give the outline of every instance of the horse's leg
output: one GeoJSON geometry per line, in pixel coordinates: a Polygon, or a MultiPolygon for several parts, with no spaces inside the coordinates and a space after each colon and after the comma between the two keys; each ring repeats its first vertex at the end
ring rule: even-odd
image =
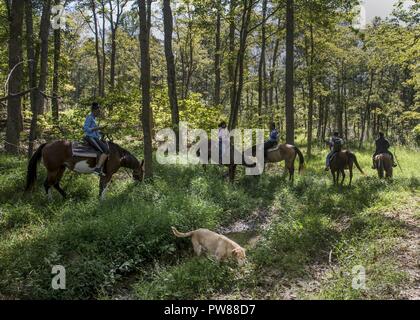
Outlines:
{"type": "Polygon", "coordinates": [[[351,187],[352,180],[353,176],[352,166],[349,166],[349,181],[350,179],[349,183],[349,187],[351,187]]]}
{"type": "Polygon", "coordinates": [[[287,167],[289,172],[289,182],[290,180],[293,184],[294,178],[294,172],[295,168],[294,167],[294,162],[291,162],[287,161],[286,164],[287,167]]]}
{"type": "Polygon", "coordinates": [[[61,188],[59,184],[62,177],[65,171],[66,167],[64,166],[62,166],[59,170],[57,174],[56,184],[55,182],[54,187],[58,192],[59,192],[64,199],[66,198],[66,194],[64,190],[61,188]]]}
{"type": "Polygon", "coordinates": [[[49,200],[51,201],[52,199],[51,185],[52,186],[56,184],[58,171],[48,171],[47,177],[44,182],[44,187],[49,200]]]}
{"type": "Polygon", "coordinates": [[[342,188],[344,183],[345,177],[345,171],[344,167],[341,171],[342,177],[341,186],[342,188]]]}
{"type": "Polygon", "coordinates": [[[108,185],[111,179],[112,175],[113,174],[107,173],[107,175],[105,176],[101,176],[100,181],[99,192],[99,196],[101,200],[104,200],[108,185]]]}
{"type": "Polygon", "coordinates": [[[334,170],[331,170],[331,172],[333,179],[333,184],[335,187],[336,183],[335,172],[334,170]]]}

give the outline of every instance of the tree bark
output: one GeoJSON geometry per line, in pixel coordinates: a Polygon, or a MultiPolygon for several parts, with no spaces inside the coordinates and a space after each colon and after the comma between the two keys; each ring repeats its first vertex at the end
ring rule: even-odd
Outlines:
{"type": "Polygon", "coordinates": [[[117,33],[121,20],[121,16],[123,12],[124,8],[128,2],[127,0],[123,1],[117,0],[115,8],[112,4],[113,0],[109,0],[108,3],[109,3],[110,13],[109,19],[111,32],[111,47],[110,70],[110,86],[113,91],[115,87],[115,76],[116,74],[115,69],[117,57],[117,48],[116,41],[117,33]],[[113,16],[116,9],[115,21],[113,16]]]}
{"type": "Polygon", "coordinates": [[[252,8],[254,4],[254,1],[243,0],[243,7],[242,20],[240,32],[240,38],[239,49],[237,55],[234,77],[233,82],[233,100],[231,104],[231,111],[229,121],[229,130],[232,130],[236,128],[238,121],[238,115],[240,107],[244,78],[244,64],[247,42],[248,32],[248,28],[251,17],[252,8]]]}
{"type": "Polygon", "coordinates": [[[22,56],[22,32],[24,8],[24,0],[13,0],[10,6],[9,27],[8,56],[9,72],[10,76],[8,86],[7,116],[6,130],[5,149],[7,152],[16,154],[19,150],[19,145],[20,133],[22,129],[21,100],[21,96],[9,96],[19,92],[20,92],[23,75],[22,56]]]}
{"type": "Polygon", "coordinates": [[[101,57],[99,49],[99,38],[98,21],[96,11],[96,2],[95,0],[91,0],[91,6],[93,18],[94,27],[95,45],[95,50],[97,66],[98,91],[99,96],[102,96],[102,89],[103,85],[101,57]]]}
{"type": "Polygon", "coordinates": [[[214,105],[219,105],[220,103],[221,78],[221,69],[220,71],[221,65],[221,4],[217,1],[216,8],[217,12],[216,13],[216,23],[215,46],[215,50],[214,67],[215,77],[214,98],[214,105]]]}
{"type": "Polygon", "coordinates": [[[286,77],[285,92],[286,108],[285,112],[286,116],[286,143],[290,144],[294,144],[294,0],[287,0],[286,7],[286,77]]]}
{"type": "Polygon", "coordinates": [[[361,130],[359,142],[359,148],[361,148],[363,144],[365,134],[366,122],[369,113],[370,105],[370,100],[372,92],[374,76],[375,74],[373,70],[371,70],[370,75],[370,82],[368,92],[368,94],[366,98],[365,108],[364,113],[362,110],[361,123],[361,130]]]}
{"type": "Polygon", "coordinates": [[[261,52],[258,70],[258,113],[260,125],[262,124],[262,118],[261,120],[262,115],[263,97],[265,89],[266,79],[265,61],[266,51],[266,22],[265,24],[267,9],[267,0],[263,0],[262,7],[262,13],[261,36],[261,52]]]}
{"type": "MultiPolygon", "coordinates": [[[[59,89],[59,66],[61,46],[61,28],[54,29],[54,53],[53,70],[53,74],[52,95],[51,93],[52,99],[52,116],[54,124],[58,124],[59,118],[59,105],[58,101],[59,93],[58,95],[59,89]]],[[[55,5],[60,4],[60,0],[55,0],[55,5]]]]}
{"type": "Polygon", "coordinates": [[[34,143],[37,137],[37,123],[38,115],[43,113],[44,109],[44,97],[46,86],[47,77],[48,69],[48,41],[50,22],[51,4],[51,0],[46,0],[43,6],[41,19],[40,32],[41,45],[40,50],[40,71],[37,88],[35,92],[34,101],[34,105],[29,136],[28,158],[32,156],[34,143]]]}
{"type": "Polygon", "coordinates": [[[167,68],[167,73],[168,93],[171,110],[172,126],[175,132],[176,136],[177,149],[178,151],[179,131],[179,115],[177,95],[176,84],[176,75],[174,57],[172,46],[173,23],[173,19],[172,12],[170,5],[170,0],[163,0],[163,8],[164,30],[164,41],[165,53],[167,68]]]}
{"type": "Polygon", "coordinates": [[[102,82],[102,86],[100,89],[100,96],[103,97],[105,96],[105,83],[106,79],[105,75],[106,71],[106,54],[105,49],[106,35],[105,14],[105,0],[100,0],[102,12],[102,31],[101,35],[102,55],[102,68],[101,72],[102,82]]]}
{"type": "Polygon", "coordinates": [[[309,93],[308,114],[308,119],[307,142],[307,154],[310,158],[312,149],[313,121],[314,96],[313,70],[314,58],[314,47],[313,26],[311,22],[309,26],[310,38],[310,52],[309,63],[308,86],[309,93]]]}
{"type": "MultiPolygon", "coordinates": [[[[269,86],[269,107],[272,108],[274,101],[273,96],[274,98],[274,91],[275,83],[274,78],[277,61],[278,57],[278,53],[280,44],[280,37],[277,37],[275,43],[273,52],[272,63],[269,76],[270,85],[269,86]]],[[[278,25],[278,33],[280,30],[280,20],[279,18],[278,25]]],[[[270,111],[273,112],[273,110],[270,111]]]]}
{"type": "Polygon", "coordinates": [[[141,57],[141,78],[140,78],[142,97],[142,113],[141,122],[143,127],[144,143],[144,178],[149,179],[153,177],[152,162],[152,148],[151,125],[151,116],[150,103],[151,99],[150,94],[150,54],[149,49],[150,43],[150,26],[151,4],[152,0],[138,0],[139,12],[139,19],[140,29],[139,38],[141,57]]]}

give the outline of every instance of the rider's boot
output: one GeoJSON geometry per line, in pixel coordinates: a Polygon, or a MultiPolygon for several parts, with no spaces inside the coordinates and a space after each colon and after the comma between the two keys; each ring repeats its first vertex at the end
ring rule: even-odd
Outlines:
{"type": "Polygon", "coordinates": [[[101,154],[97,164],[94,170],[94,173],[100,176],[105,176],[105,175],[102,170],[104,164],[108,156],[109,155],[103,154],[101,154]]]}

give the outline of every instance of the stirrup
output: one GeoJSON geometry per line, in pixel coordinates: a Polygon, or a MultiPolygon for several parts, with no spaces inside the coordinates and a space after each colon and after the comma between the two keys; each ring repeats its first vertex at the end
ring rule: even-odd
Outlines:
{"type": "Polygon", "coordinates": [[[105,175],[101,169],[102,168],[95,168],[93,171],[93,173],[99,176],[105,176],[105,175]]]}

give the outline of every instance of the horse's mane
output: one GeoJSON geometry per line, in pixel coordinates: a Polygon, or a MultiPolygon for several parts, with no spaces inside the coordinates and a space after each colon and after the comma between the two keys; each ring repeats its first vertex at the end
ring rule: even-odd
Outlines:
{"type": "Polygon", "coordinates": [[[116,150],[119,154],[122,160],[121,164],[125,167],[132,169],[137,169],[140,165],[140,164],[136,157],[133,155],[127,150],[123,148],[117,144],[112,142],[108,142],[110,148],[115,148],[116,150]]]}

